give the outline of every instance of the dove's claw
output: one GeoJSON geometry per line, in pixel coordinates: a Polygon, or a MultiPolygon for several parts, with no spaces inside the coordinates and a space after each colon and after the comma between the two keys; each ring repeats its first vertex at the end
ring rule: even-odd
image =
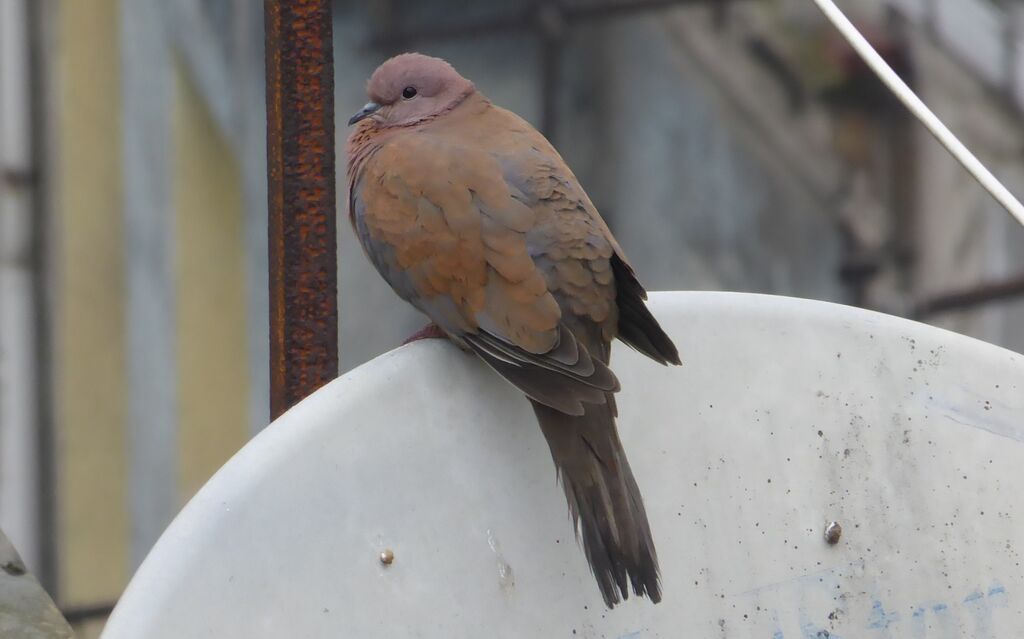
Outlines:
{"type": "Polygon", "coordinates": [[[425,339],[430,339],[447,338],[446,334],[440,327],[433,323],[429,323],[424,327],[404,340],[402,345],[425,339]]]}

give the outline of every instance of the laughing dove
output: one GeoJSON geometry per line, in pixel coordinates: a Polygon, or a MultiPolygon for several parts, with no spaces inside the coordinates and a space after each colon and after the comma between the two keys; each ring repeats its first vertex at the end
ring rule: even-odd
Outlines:
{"type": "Polygon", "coordinates": [[[544,137],[518,116],[492,103],[445,61],[417,54],[403,54],[382,63],[368,82],[369,103],[348,122],[355,126],[347,145],[350,218],[370,261],[400,297],[427,315],[452,342],[475,354],[529,398],[549,447],[567,498],[571,518],[606,604],[611,608],[632,591],[657,603],[661,597],[658,560],[642,500],[615,427],[617,378],[608,367],[611,341],[617,338],[662,364],[679,364],[678,351],[645,306],[646,293],[613,236],[567,165],[544,137]]]}

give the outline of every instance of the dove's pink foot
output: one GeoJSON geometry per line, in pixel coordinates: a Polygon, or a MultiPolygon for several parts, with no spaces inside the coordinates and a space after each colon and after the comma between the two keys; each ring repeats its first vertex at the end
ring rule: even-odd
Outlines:
{"type": "Polygon", "coordinates": [[[403,345],[425,339],[443,339],[447,338],[447,334],[434,323],[430,323],[420,330],[410,336],[403,341],[403,345]]]}

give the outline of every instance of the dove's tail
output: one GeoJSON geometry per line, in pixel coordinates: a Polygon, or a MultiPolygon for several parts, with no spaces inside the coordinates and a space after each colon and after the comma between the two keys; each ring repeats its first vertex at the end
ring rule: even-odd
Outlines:
{"type": "Polygon", "coordinates": [[[658,563],[650,528],[641,496],[616,430],[614,418],[614,401],[609,394],[607,404],[584,404],[586,411],[583,416],[570,416],[536,402],[532,403],[543,433],[547,441],[566,495],[571,518],[605,602],[609,608],[628,598],[630,586],[636,595],[649,597],[656,604],[661,598],[658,563]]]}

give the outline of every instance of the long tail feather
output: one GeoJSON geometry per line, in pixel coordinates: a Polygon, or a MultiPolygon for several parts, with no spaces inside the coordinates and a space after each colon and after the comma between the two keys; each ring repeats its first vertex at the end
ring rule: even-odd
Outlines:
{"type": "Polygon", "coordinates": [[[567,499],[571,517],[606,605],[611,608],[628,597],[630,588],[637,596],[647,596],[656,604],[661,598],[659,568],[650,528],[640,493],[627,460],[616,430],[611,404],[586,404],[583,416],[567,415],[537,402],[532,402],[541,429],[548,443],[567,499]]]}

